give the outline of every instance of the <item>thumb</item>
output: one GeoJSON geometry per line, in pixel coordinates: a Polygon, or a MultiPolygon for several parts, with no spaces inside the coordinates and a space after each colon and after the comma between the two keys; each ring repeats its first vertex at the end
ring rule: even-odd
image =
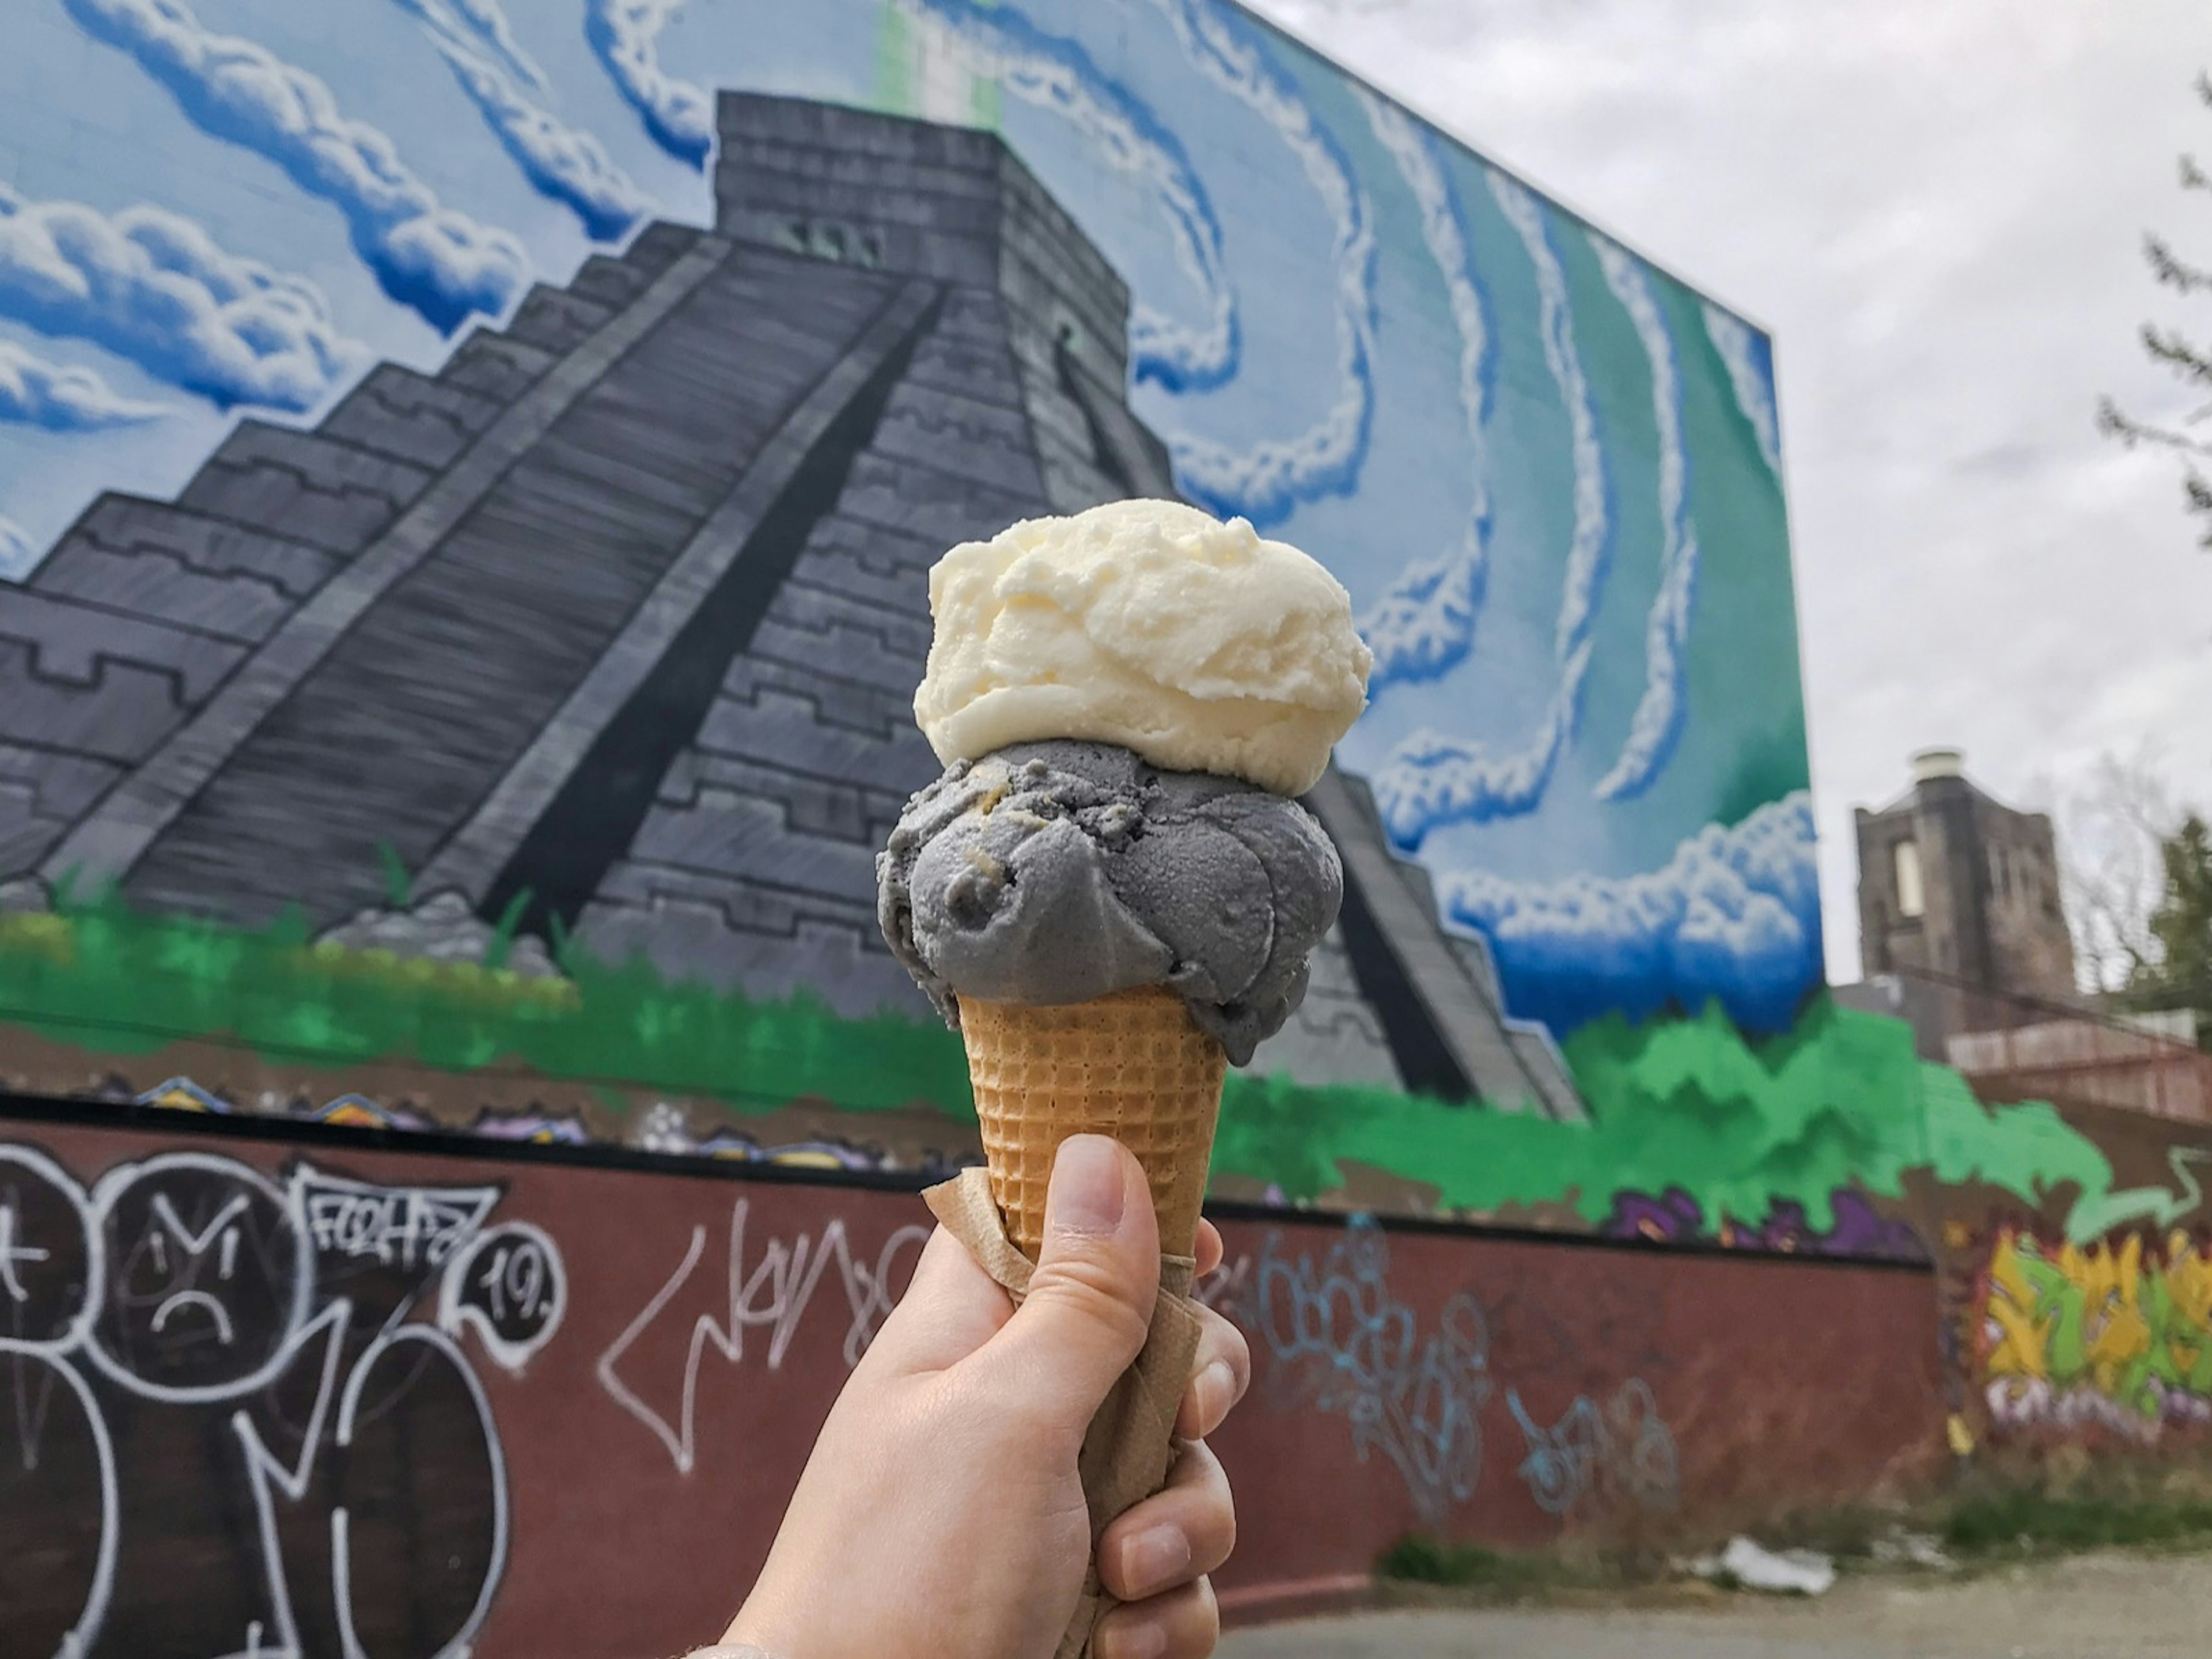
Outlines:
{"type": "Polygon", "coordinates": [[[1158,1287],[1159,1243],[1150,1189],[1140,1165],[1119,1143],[1103,1135],[1071,1136],[1058,1149],[1048,1190],[1044,1239],[1026,1297],[988,1347],[995,1362],[1007,1368],[1018,1395],[1079,1437],[1119,1376],[1134,1361],[1147,1335],[1158,1287]]]}

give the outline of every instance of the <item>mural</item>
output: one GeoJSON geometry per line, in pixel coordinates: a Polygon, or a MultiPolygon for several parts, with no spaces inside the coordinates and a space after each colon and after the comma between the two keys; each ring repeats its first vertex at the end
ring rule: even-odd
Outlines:
{"type": "Polygon", "coordinates": [[[254,0],[27,0],[0,66],[0,1087],[821,1168],[944,1171],[976,1155],[963,1059],[877,937],[872,858],[905,795],[937,771],[909,711],[929,637],[923,571],[952,541],[1127,495],[1176,495],[1297,541],[1342,577],[1377,657],[1371,707],[1309,801],[1345,854],[1347,900],[1299,1015],[1229,1087],[1215,1171],[1222,1195],[1819,1254],[1915,1258],[1932,1249],[1923,1188],[1972,1182],[2084,1241],[2160,1203],[2048,1106],[1986,1107],[1911,1055],[1905,1030],[1826,1000],[1771,349],[1759,331],[1225,0],[356,0],[335,13],[254,0]]]}

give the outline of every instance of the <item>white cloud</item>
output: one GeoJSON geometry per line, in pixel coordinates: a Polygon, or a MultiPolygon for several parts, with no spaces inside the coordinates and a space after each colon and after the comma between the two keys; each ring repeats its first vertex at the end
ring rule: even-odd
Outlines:
{"type": "Polygon", "coordinates": [[[5,340],[0,340],[0,422],[10,422],[59,432],[88,432],[158,420],[173,412],[164,405],[123,398],[91,368],[54,363],[5,340]]]}
{"type": "Polygon", "coordinates": [[[1680,847],[1663,870],[1623,878],[1580,877],[1554,884],[1512,884],[1480,871],[1445,872],[1437,883],[1447,920],[1482,934],[1489,942],[1516,1014],[1540,1018],[1559,1030],[1613,1008],[1637,1018],[1670,1004],[1693,1012],[1717,997],[1740,1024],[1764,1030],[1786,1028],[1804,994],[1821,979],[1820,923],[1813,814],[1808,795],[1802,792],[1759,809],[1732,830],[1710,825],[1680,847]]]}
{"type": "MultiPolygon", "coordinates": [[[[441,0],[400,0],[423,23],[425,31],[501,144],[538,191],[574,210],[592,237],[605,242],[620,240],[651,210],[652,203],[611,158],[595,135],[566,125],[524,94],[506,67],[483,48],[480,37],[441,0]]],[[[506,20],[495,5],[489,11],[501,27],[506,20]]]]}
{"type": "Polygon", "coordinates": [[[1849,13],[1752,0],[1491,0],[1476,14],[1442,0],[1382,5],[1256,0],[1256,4],[1591,216],[1775,334],[1832,973],[1857,975],[1851,810],[1899,793],[1911,749],[1955,741],[1978,779],[2004,795],[2045,771],[2063,793],[2107,750],[2130,752],[2148,726],[2170,735],[2176,787],[2212,803],[2212,749],[2189,740],[2212,701],[2212,562],[2195,550],[2172,469],[2101,442],[2091,420],[2100,392],[2152,408],[2172,394],[2135,344],[2141,320],[2187,320],[2149,282],[2138,248],[2145,228],[2163,227],[2203,261],[2212,252],[2173,176],[2177,152],[2212,149],[2212,126],[2188,82],[2212,57],[2212,13],[2180,0],[2100,8],[1998,0],[1863,0],[1849,13]]]}
{"type": "Polygon", "coordinates": [[[412,307],[441,330],[451,331],[474,312],[500,315],[526,286],[528,258],[514,236],[445,206],[405,164],[388,135],[341,113],[325,82],[251,40],[210,32],[180,0],[64,0],[88,31],[125,51],[174,95],[188,117],[210,135],[258,153],[284,170],[300,189],[332,203],[345,216],[356,250],[393,300],[412,307]]]}
{"type": "Polygon", "coordinates": [[[1355,484],[1369,445],[1373,399],[1375,241],[1368,204],[1349,161],[1255,33],[1218,0],[1158,0],[1190,59],[1226,91],[1243,101],[1272,126],[1301,166],[1335,227],[1333,295],[1338,394],[1324,415],[1296,436],[1234,449],[1197,436],[1180,435],[1171,441],[1178,484],[1186,495],[1219,514],[1241,515],[1262,526],[1282,520],[1302,501],[1349,491],[1355,484]]]}
{"type": "Polygon", "coordinates": [[[1407,567],[1360,621],[1359,630],[1376,656],[1369,683],[1370,699],[1394,683],[1436,679],[1466,659],[1473,646],[1485,591],[1492,512],[1486,434],[1495,367],[1491,312],[1474,264],[1461,204],[1426,131],[1393,103],[1355,87],[1376,137],[1390,155],[1420,210],[1425,241],[1444,288],[1461,343],[1459,387],[1468,441],[1469,515],[1457,546],[1407,567]]]}
{"type": "Polygon", "coordinates": [[[1129,345],[1133,378],[1156,382],[1171,392],[1211,389],[1233,378],[1241,365],[1241,338],[1235,294],[1226,275],[1220,224],[1183,148],[1167,125],[1132,94],[1099,77],[1088,58],[1038,28],[1015,9],[977,5],[974,0],[894,0],[921,28],[934,31],[1009,95],[1060,116],[1083,134],[1097,156],[1152,191],[1167,222],[1179,263],[1200,294],[1204,320],[1194,325],[1174,319],[1139,300],[1129,321],[1129,345]]]}
{"type": "Polygon", "coordinates": [[[1604,236],[1591,231],[1589,240],[1611,289],[1627,312],[1650,365],[1655,429],[1659,447],[1659,503],[1664,537],[1659,589],[1649,614],[1646,630],[1646,684],[1620,756],[1593,790],[1601,799],[1632,799],[1650,787],[1671,757],[1686,719],[1687,648],[1700,546],[1689,509],[1679,369],[1670,331],[1656,306],[1640,263],[1604,236]]]}
{"type": "Polygon", "coordinates": [[[1574,519],[1554,646],[1561,664],[1571,664],[1590,632],[1610,558],[1613,526],[1607,503],[1607,474],[1594,407],[1574,337],[1572,307],[1561,261],[1552,237],[1548,211],[1520,182],[1494,168],[1485,168],[1492,196],[1522,242],[1538,281],[1540,329],[1547,365],[1569,418],[1574,477],[1574,519]]]}
{"type": "Polygon", "coordinates": [[[587,40],[624,98],[638,111],[653,138],[668,152],[694,166],[703,168],[715,138],[714,98],[698,86],[665,72],[659,58],[659,36],[684,4],[684,0],[586,0],[586,28],[587,40]]]}
{"type": "Polygon", "coordinates": [[[497,0],[453,0],[453,9],[479,40],[492,50],[510,73],[534,89],[544,91],[550,86],[545,74],[514,37],[509,21],[497,0]]]}
{"type": "Polygon", "coordinates": [[[311,283],[228,254],[197,224],[164,210],[141,205],[107,216],[79,203],[27,201],[0,184],[0,312],[52,337],[85,338],[137,363],[150,373],[227,408],[246,403],[302,412],[315,408],[361,365],[366,349],[337,333],[323,294],[311,283]]]}
{"type": "Polygon", "coordinates": [[[1579,722],[1582,690],[1592,646],[1585,640],[1571,656],[1534,739],[1522,749],[1499,753],[1480,743],[1424,729],[1399,743],[1370,781],[1378,812],[1394,843],[1406,850],[1416,849],[1432,830],[1457,822],[1480,823],[1531,812],[1540,804],[1559,759],[1573,740],[1579,722]]]}
{"type": "Polygon", "coordinates": [[[1763,459],[1778,478],[1781,476],[1780,439],[1770,362],[1765,361],[1757,338],[1745,323],[1721,307],[1705,301],[1700,304],[1706,332],[1727,372],[1738,408],[1753,428],[1763,459]]]}

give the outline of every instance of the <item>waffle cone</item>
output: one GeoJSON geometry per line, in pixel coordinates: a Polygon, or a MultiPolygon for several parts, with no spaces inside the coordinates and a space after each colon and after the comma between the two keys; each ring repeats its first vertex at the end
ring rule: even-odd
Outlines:
{"type": "Polygon", "coordinates": [[[1073,1134],[1095,1133],[1115,1138],[1136,1157],[1150,1181],[1164,1255],[1192,1254],[1218,1117],[1226,1057],[1219,1043],[1195,1024],[1181,997],[1162,987],[1146,987],[1073,1006],[1030,1006],[963,1000],[958,1011],[992,1189],[1013,1243],[1034,1261],[1042,1245],[1048,1182],[1060,1143],[1073,1134]]]}

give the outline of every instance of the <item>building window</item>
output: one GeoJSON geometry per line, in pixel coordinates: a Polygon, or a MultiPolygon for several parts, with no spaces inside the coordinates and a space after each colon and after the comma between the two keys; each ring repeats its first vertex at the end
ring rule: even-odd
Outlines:
{"type": "Polygon", "coordinates": [[[1893,854],[1895,883],[1900,913],[1905,919],[1920,918],[1924,913],[1924,895],[1921,866],[1917,841],[1907,839],[1895,844],[1893,854]]]}

